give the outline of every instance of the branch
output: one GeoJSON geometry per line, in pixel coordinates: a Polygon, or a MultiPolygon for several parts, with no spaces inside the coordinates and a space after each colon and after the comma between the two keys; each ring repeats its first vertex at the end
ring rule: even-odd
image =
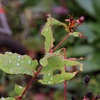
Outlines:
{"type": "Polygon", "coordinates": [[[42,67],[41,65],[40,67],[36,73],[35,72],[34,76],[27,85],[25,89],[21,95],[22,96],[18,97],[18,100],[21,100],[28,89],[29,89],[30,86],[39,73],[41,71],[42,67]],[[21,99],[19,99],[20,97],[21,99]]]}
{"type": "Polygon", "coordinates": [[[70,33],[65,37],[64,38],[53,50],[53,53],[65,40],[72,34],[70,33]]]}

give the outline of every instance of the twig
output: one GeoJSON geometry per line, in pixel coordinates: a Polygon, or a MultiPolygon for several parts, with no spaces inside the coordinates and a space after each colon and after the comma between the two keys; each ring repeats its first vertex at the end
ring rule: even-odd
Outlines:
{"type": "Polygon", "coordinates": [[[68,82],[64,81],[64,100],[67,100],[67,83],[68,82]]]}
{"type": "Polygon", "coordinates": [[[65,37],[64,38],[53,50],[54,52],[66,39],[72,34],[70,33],[65,37]]]}
{"type": "Polygon", "coordinates": [[[36,72],[34,76],[30,81],[21,95],[20,98],[24,97],[23,96],[29,88],[32,83],[39,73],[41,71],[42,67],[41,65],[40,67],[37,72],[36,72]]]}

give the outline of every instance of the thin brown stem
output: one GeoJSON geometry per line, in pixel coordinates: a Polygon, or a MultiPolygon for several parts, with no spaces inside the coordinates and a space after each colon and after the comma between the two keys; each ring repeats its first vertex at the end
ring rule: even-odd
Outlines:
{"type": "Polygon", "coordinates": [[[67,59],[66,50],[66,48],[63,48],[64,54],[64,59],[67,59]]]}
{"type": "Polygon", "coordinates": [[[36,72],[34,76],[27,85],[25,89],[21,95],[20,98],[24,97],[23,96],[29,88],[32,83],[39,73],[41,71],[42,67],[41,65],[40,67],[37,72],[36,72]]]}
{"type": "Polygon", "coordinates": [[[74,29],[73,31],[75,31],[81,24],[80,22],[74,29]]]}
{"type": "Polygon", "coordinates": [[[53,53],[65,40],[72,34],[70,33],[65,37],[64,38],[53,50],[53,53]]]}
{"type": "MultiPolygon", "coordinates": [[[[67,100],[67,83],[68,82],[64,81],[64,100],[67,100]]],[[[66,48],[63,49],[64,53],[64,59],[67,59],[66,52],[66,48]]],[[[66,65],[64,68],[65,72],[66,70],[66,65]]]]}
{"type": "Polygon", "coordinates": [[[64,81],[64,100],[67,100],[67,83],[68,82],[64,81]]]}

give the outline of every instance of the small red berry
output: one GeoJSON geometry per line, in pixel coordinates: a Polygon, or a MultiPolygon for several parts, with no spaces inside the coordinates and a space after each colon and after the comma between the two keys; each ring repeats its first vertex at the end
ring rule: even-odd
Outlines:
{"type": "Polygon", "coordinates": [[[72,100],[76,100],[76,97],[74,96],[70,99],[72,100]]]}
{"type": "Polygon", "coordinates": [[[85,94],[85,97],[89,98],[92,97],[92,91],[91,90],[85,94]]]}
{"type": "Polygon", "coordinates": [[[89,84],[90,78],[87,74],[84,79],[84,85],[87,86],[88,82],[89,84]]]}
{"type": "Polygon", "coordinates": [[[82,15],[79,19],[79,22],[82,23],[85,21],[85,17],[83,16],[82,15]]]}
{"type": "Polygon", "coordinates": [[[100,95],[97,95],[95,98],[96,100],[100,99],[100,95]]]}
{"type": "Polygon", "coordinates": [[[69,20],[70,20],[71,23],[73,20],[74,20],[72,16],[69,20]]]}

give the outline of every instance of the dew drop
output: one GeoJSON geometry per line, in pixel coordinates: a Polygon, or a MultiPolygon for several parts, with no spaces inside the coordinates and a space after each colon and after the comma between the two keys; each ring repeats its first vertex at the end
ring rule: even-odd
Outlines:
{"type": "Polygon", "coordinates": [[[50,73],[48,73],[48,76],[50,76],[50,73]]]}
{"type": "Polygon", "coordinates": [[[62,62],[64,61],[63,59],[62,62]]]}
{"type": "Polygon", "coordinates": [[[21,56],[19,54],[18,59],[19,62],[21,57],[21,56]]]}
{"type": "Polygon", "coordinates": [[[18,58],[19,59],[22,57],[19,55],[18,58]]]}
{"type": "Polygon", "coordinates": [[[31,64],[31,62],[32,61],[28,60],[28,64],[31,64]]]}
{"type": "Polygon", "coordinates": [[[47,26],[50,26],[48,23],[47,26]]]}
{"type": "Polygon", "coordinates": [[[30,74],[30,72],[27,73],[30,74]]]}
{"type": "Polygon", "coordinates": [[[13,71],[11,68],[10,72],[12,73],[13,71]]]}
{"type": "Polygon", "coordinates": [[[48,31],[48,28],[47,28],[44,30],[48,31]]]}
{"type": "Polygon", "coordinates": [[[20,89],[23,87],[19,86],[20,89]]]}
{"type": "Polygon", "coordinates": [[[48,80],[48,84],[51,84],[50,80],[49,82],[48,80]]]}
{"type": "Polygon", "coordinates": [[[5,100],[5,98],[1,97],[1,100],[5,100]]]}
{"type": "Polygon", "coordinates": [[[42,61],[41,63],[40,61],[41,65],[43,65],[42,61]]]}
{"type": "Polygon", "coordinates": [[[7,54],[12,54],[12,52],[10,52],[7,54]]]}
{"type": "Polygon", "coordinates": [[[13,62],[9,61],[7,61],[11,64],[13,62]]]}
{"type": "Polygon", "coordinates": [[[19,66],[19,63],[17,63],[17,66],[19,66]]]}
{"type": "Polygon", "coordinates": [[[23,61],[22,62],[23,64],[23,61]]]}
{"type": "Polygon", "coordinates": [[[53,80],[53,78],[50,78],[50,80],[53,80]]]}

